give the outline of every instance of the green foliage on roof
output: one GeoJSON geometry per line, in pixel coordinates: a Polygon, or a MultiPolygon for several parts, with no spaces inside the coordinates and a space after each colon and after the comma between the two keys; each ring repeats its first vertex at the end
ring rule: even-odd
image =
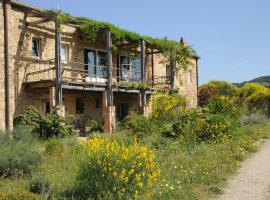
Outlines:
{"type": "Polygon", "coordinates": [[[191,60],[196,54],[195,50],[188,46],[176,41],[165,38],[161,39],[162,38],[155,38],[148,36],[144,36],[137,33],[126,30],[118,27],[110,23],[106,22],[102,22],[82,17],[75,17],[70,15],[66,13],[62,13],[57,17],[61,24],[75,23],[78,27],[84,34],[86,38],[92,41],[96,41],[98,38],[98,36],[106,30],[110,30],[112,34],[112,39],[113,47],[117,49],[117,47],[123,44],[134,43],[138,43],[142,40],[144,40],[152,45],[156,49],[161,50],[166,59],[166,62],[171,63],[177,70],[176,66],[180,66],[185,69],[189,64],[191,60]]]}

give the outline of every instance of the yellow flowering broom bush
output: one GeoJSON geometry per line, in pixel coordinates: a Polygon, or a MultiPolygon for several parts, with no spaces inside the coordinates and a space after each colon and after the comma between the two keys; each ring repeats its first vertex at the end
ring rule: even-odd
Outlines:
{"type": "Polygon", "coordinates": [[[87,199],[89,198],[94,199],[135,199],[142,195],[151,195],[151,189],[160,176],[160,172],[155,161],[155,154],[145,146],[139,145],[135,140],[129,146],[115,139],[109,138],[96,137],[94,138],[83,142],[82,145],[86,153],[86,158],[82,163],[78,170],[78,174],[76,182],[76,191],[82,198],[87,199]]]}

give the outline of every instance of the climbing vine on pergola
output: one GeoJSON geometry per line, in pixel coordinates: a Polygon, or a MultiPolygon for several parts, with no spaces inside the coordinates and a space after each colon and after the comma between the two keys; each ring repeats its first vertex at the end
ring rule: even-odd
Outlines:
{"type": "Polygon", "coordinates": [[[181,69],[186,69],[189,65],[191,60],[196,54],[195,50],[189,46],[179,42],[165,38],[163,39],[140,35],[140,34],[123,29],[120,28],[110,23],[105,22],[101,22],[86,18],[80,17],[75,17],[70,15],[66,13],[59,13],[58,18],[60,24],[67,24],[71,23],[76,24],[77,28],[84,33],[85,37],[89,40],[93,41],[93,42],[97,40],[100,34],[107,30],[111,31],[113,49],[116,50],[121,46],[127,44],[138,44],[143,39],[148,45],[157,50],[163,54],[165,58],[164,62],[170,64],[177,72],[181,69]]]}

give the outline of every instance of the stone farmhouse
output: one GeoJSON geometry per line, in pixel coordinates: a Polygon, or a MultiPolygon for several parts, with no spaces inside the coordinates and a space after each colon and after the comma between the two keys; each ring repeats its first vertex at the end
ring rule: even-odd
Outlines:
{"type": "MultiPolygon", "coordinates": [[[[75,20],[61,25],[58,19],[58,12],[44,10],[13,0],[0,0],[2,7],[0,11],[0,129],[13,129],[13,119],[26,108],[31,105],[46,114],[57,107],[63,116],[72,115],[77,119],[79,128],[84,118],[89,116],[99,122],[103,122],[105,132],[112,132],[116,122],[121,120],[134,108],[145,115],[149,114],[152,96],[159,91],[175,91],[186,96],[189,107],[195,107],[197,103],[198,75],[198,56],[194,55],[189,68],[176,74],[172,66],[162,62],[164,58],[163,52],[148,41],[143,39],[138,42],[130,41],[117,46],[117,50],[113,49],[112,39],[113,33],[105,29],[99,32],[98,39],[94,41],[87,38],[78,27],[81,22],[75,20]]],[[[186,45],[184,39],[181,39],[181,43],[186,45]]]]}

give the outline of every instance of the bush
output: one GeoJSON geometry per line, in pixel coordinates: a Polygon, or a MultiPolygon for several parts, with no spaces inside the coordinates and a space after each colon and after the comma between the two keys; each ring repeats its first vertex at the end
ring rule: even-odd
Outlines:
{"type": "Polygon", "coordinates": [[[137,142],[133,142],[133,144],[127,146],[122,142],[112,139],[96,137],[82,143],[88,157],[81,163],[76,181],[76,194],[80,196],[83,199],[87,198],[100,199],[105,199],[109,197],[113,199],[133,199],[146,193],[151,193],[151,189],[154,185],[159,176],[159,171],[155,162],[155,156],[153,152],[149,150],[144,146],[140,146],[137,142]]]}
{"type": "Polygon", "coordinates": [[[174,131],[176,136],[183,135],[187,139],[193,141],[205,142],[212,141],[219,141],[225,138],[230,136],[237,126],[240,115],[239,110],[235,105],[233,100],[229,97],[223,96],[213,97],[208,101],[207,107],[191,109],[184,112],[180,113],[179,117],[178,122],[173,125],[174,131]]]}
{"type": "Polygon", "coordinates": [[[266,93],[268,90],[269,89],[264,86],[260,84],[256,83],[246,83],[245,85],[241,87],[239,97],[240,95],[240,99],[241,97],[243,101],[244,100],[248,97],[256,93],[266,93]]]}
{"type": "Polygon", "coordinates": [[[41,161],[41,153],[39,149],[38,144],[35,138],[29,133],[25,132],[21,129],[22,130],[14,132],[14,138],[0,137],[0,145],[1,143],[0,150],[0,177],[8,177],[29,174],[33,168],[38,165],[41,161]]]}
{"type": "Polygon", "coordinates": [[[236,104],[235,100],[227,96],[221,96],[217,97],[213,97],[211,98],[206,106],[209,110],[210,113],[215,114],[221,114],[225,116],[230,118],[236,122],[238,122],[240,116],[240,112],[238,107],[236,104]]]}
{"type": "Polygon", "coordinates": [[[125,117],[122,121],[120,125],[120,129],[125,129],[130,131],[137,136],[142,134],[144,135],[146,134],[151,135],[153,132],[155,128],[154,125],[151,120],[144,116],[136,113],[137,112],[131,112],[130,114],[125,117]]]}
{"type": "Polygon", "coordinates": [[[42,114],[35,108],[32,106],[30,106],[24,110],[20,115],[14,118],[14,122],[13,122],[15,127],[20,126],[29,126],[33,128],[37,126],[42,118],[42,114]]]}
{"type": "Polygon", "coordinates": [[[31,178],[29,182],[29,191],[36,194],[44,194],[49,192],[49,190],[50,186],[47,177],[42,174],[34,174],[31,178]]]}
{"type": "Polygon", "coordinates": [[[37,111],[34,107],[29,107],[21,114],[17,117],[15,119],[15,124],[18,126],[28,126],[32,129],[32,133],[40,138],[44,139],[55,136],[60,137],[64,137],[72,134],[72,130],[70,126],[65,126],[65,122],[63,118],[58,115],[57,110],[54,111],[45,115],[43,115],[37,111]]]}
{"type": "Polygon", "coordinates": [[[206,105],[208,102],[212,97],[222,96],[233,97],[231,98],[238,96],[238,88],[234,85],[225,81],[211,81],[203,85],[199,88],[198,101],[199,99],[199,105],[202,106],[206,105]]]}
{"type": "Polygon", "coordinates": [[[163,94],[158,94],[153,97],[152,110],[152,114],[151,112],[152,118],[164,118],[169,120],[171,119],[167,117],[170,116],[171,118],[175,117],[176,113],[186,108],[186,102],[185,98],[177,93],[170,94],[166,94],[162,93],[163,94]]]}
{"type": "Polygon", "coordinates": [[[38,200],[43,199],[38,195],[34,194],[29,191],[27,186],[27,181],[26,181],[19,179],[12,179],[10,180],[2,180],[0,183],[0,200],[38,200]]]}
{"type": "Polygon", "coordinates": [[[267,124],[269,120],[268,118],[263,112],[257,111],[258,112],[252,113],[243,114],[240,119],[240,125],[243,126],[247,125],[262,124],[267,124]]]}
{"type": "Polygon", "coordinates": [[[178,123],[174,124],[174,130],[177,135],[183,135],[187,140],[192,141],[204,142],[215,141],[220,141],[230,136],[235,129],[236,128],[234,120],[227,116],[222,113],[213,113],[207,108],[198,108],[194,109],[190,109],[180,114],[178,123]]]}
{"type": "Polygon", "coordinates": [[[269,108],[270,102],[270,90],[264,86],[256,83],[246,83],[240,90],[240,95],[239,100],[243,106],[247,106],[251,112],[255,112],[259,110],[262,110],[265,114],[269,115],[270,113],[270,106],[269,108]]]}
{"type": "Polygon", "coordinates": [[[99,123],[90,116],[86,116],[84,119],[84,126],[86,130],[84,131],[89,132],[103,132],[103,127],[101,123],[99,123]]]}

